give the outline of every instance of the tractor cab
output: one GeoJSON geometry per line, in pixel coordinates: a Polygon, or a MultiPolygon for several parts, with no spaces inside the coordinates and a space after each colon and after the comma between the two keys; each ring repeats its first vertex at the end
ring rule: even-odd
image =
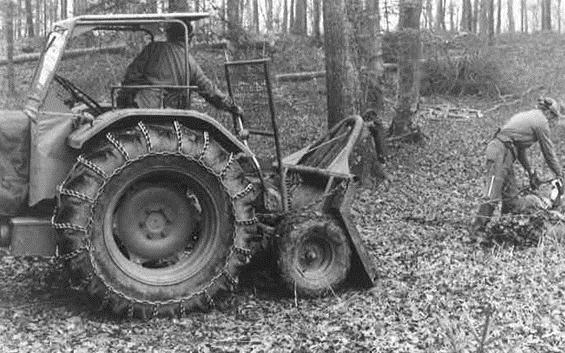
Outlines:
{"type": "MultiPolygon", "coordinates": [[[[92,42],[93,37],[101,39],[98,44],[102,43],[104,35],[111,32],[118,33],[138,32],[144,33],[147,41],[155,41],[162,32],[162,27],[174,23],[181,25],[185,31],[185,65],[188,65],[189,37],[189,30],[187,23],[209,17],[208,13],[177,13],[171,14],[109,15],[86,15],[58,22],[49,34],[38,66],[35,73],[26,109],[27,115],[34,119],[40,110],[51,112],[66,113],[72,113],[72,109],[81,103],[91,115],[97,116],[109,110],[116,109],[115,96],[120,89],[151,89],[162,90],[169,89],[186,90],[188,96],[191,87],[187,85],[171,86],[156,85],[148,86],[122,87],[110,82],[110,91],[88,94],[85,89],[67,77],[61,71],[60,64],[63,59],[80,55],[88,55],[90,49],[93,53],[99,50],[119,50],[119,47],[99,48],[84,48],[72,49],[70,43],[75,42],[80,42],[81,37],[86,38],[83,42],[92,42]],[[51,84],[58,85],[60,89],[50,89],[51,84]]],[[[105,71],[112,68],[105,67],[105,71]]],[[[82,68],[86,71],[90,68],[82,68]]],[[[187,76],[185,82],[189,81],[187,76]]]]}

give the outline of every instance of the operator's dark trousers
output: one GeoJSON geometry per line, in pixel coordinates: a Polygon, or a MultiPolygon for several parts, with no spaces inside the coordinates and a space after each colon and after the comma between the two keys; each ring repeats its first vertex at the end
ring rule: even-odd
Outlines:
{"type": "Polygon", "coordinates": [[[484,200],[480,206],[472,226],[473,231],[481,229],[487,224],[499,202],[502,202],[502,206],[501,213],[509,213],[515,208],[516,198],[519,192],[513,168],[516,152],[511,142],[505,142],[496,136],[488,145],[486,151],[486,171],[483,196],[484,200]]]}

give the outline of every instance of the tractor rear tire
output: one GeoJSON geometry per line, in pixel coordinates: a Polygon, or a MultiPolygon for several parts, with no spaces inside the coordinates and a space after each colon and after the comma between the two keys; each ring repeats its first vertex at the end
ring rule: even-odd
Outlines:
{"type": "Polygon", "coordinates": [[[160,124],[143,124],[114,130],[88,144],[63,183],[58,187],[58,206],[52,223],[59,231],[59,253],[67,262],[71,280],[74,284],[87,291],[101,309],[109,309],[116,315],[143,318],[158,316],[180,316],[189,311],[210,309],[219,293],[231,290],[236,285],[240,268],[249,261],[257,237],[256,220],[252,204],[256,196],[253,185],[247,180],[234,154],[228,152],[205,131],[192,130],[176,122],[160,124]]]}
{"type": "Polygon", "coordinates": [[[287,232],[279,239],[277,248],[278,254],[278,265],[282,281],[289,293],[311,298],[323,296],[336,290],[345,282],[351,265],[351,249],[345,233],[333,218],[326,216],[319,216],[308,220],[303,220],[292,225],[286,224],[287,232]]]}

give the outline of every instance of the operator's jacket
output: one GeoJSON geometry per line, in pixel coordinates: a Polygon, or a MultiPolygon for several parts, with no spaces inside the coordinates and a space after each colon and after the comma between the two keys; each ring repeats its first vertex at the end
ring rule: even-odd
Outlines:
{"type": "MultiPolygon", "coordinates": [[[[147,45],[128,67],[121,86],[143,85],[198,86],[197,92],[212,105],[219,109],[229,110],[233,105],[231,98],[220,91],[214,85],[206,76],[201,68],[189,52],[188,57],[189,83],[186,82],[185,48],[184,42],[153,42],[147,45]]],[[[161,108],[161,94],[163,94],[163,103],[164,107],[180,109],[188,109],[190,105],[190,98],[187,94],[185,89],[168,89],[164,90],[144,88],[145,89],[122,89],[118,96],[118,105],[124,106],[136,106],[140,108],[161,108]]]]}
{"type": "Polygon", "coordinates": [[[514,160],[525,161],[528,165],[526,150],[536,142],[539,142],[542,153],[547,164],[556,177],[561,177],[561,169],[556,157],[553,144],[550,138],[549,124],[545,115],[541,110],[535,109],[516,114],[510,118],[496,134],[487,147],[486,153],[487,165],[487,179],[485,185],[485,196],[492,202],[502,201],[502,213],[511,212],[513,207],[513,203],[519,191],[517,186],[513,169],[514,160]]]}

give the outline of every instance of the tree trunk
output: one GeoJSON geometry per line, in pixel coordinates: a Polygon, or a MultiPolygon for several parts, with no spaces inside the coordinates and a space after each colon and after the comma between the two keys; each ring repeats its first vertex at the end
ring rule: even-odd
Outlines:
{"type": "Polygon", "coordinates": [[[558,33],[561,33],[561,23],[562,19],[561,12],[561,0],[557,0],[557,29],[558,33]]]}
{"type": "Polygon", "coordinates": [[[239,0],[227,0],[227,14],[228,28],[229,36],[232,38],[238,37],[235,34],[240,32],[240,7],[239,0]]]}
{"type": "Polygon", "coordinates": [[[521,31],[527,33],[528,31],[528,27],[527,8],[527,0],[521,0],[521,31]]]}
{"type": "Polygon", "coordinates": [[[255,31],[255,32],[259,33],[259,9],[258,0],[253,0],[252,4],[253,14],[253,28],[255,31]]]}
{"type": "Polygon", "coordinates": [[[13,60],[14,52],[14,25],[13,21],[15,12],[14,9],[14,4],[13,0],[8,0],[4,8],[4,28],[6,48],[6,54],[8,61],[6,76],[7,76],[8,92],[12,95],[16,95],[15,78],[15,73],[13,60]]]}
{"type": "Polygon", "coordinates": [[[295,4],[294,20],[294,24],[292,28],[292,33],[300,35],[307,35],[307,26],[306,21],[307,15],[306,11],[307,5],[306,0],[294,0],[295,4]]]}
{"type": "Polygon", "coordinates": [[[445,22],[445,17],[444,0],[437,0],[435,27],[437,31],[445,30],[446,29],[445,22]]]}
{"type": "Polygon", "coordinates": [[[26,35],[29,37],[33,37],[35,36],[33,20],[33,11],[32,4],[31,0],[25,0],[25,4],[26,22],[26,35]]]}
{"type": "Polygon", "coordinates": [[[456,30],[455,25],[455,17],[454,19],[455,11],[455,7],[453,1],[454,0],[450,0],[449,5],[449,13],[450,27],[450,31],[452,31],[452,32],[456,30]]]}
{"type": "Polygon", "coordinates": [[[293,32],[295,24],[295,0],[291,0],[290,2],[289,17],[289,31],[292,32],[293,32]]]}
{"type": "Polygon", "coordinates": [[[460,27],[461,30],[467,32],[471,32],[472,30],[472,15],[471,0],[462,0],[462,9],[460,27]]]}
{"type": "Polygon", "coordinates": [[[382,41],[379,34],[380,28],[379,0],[367,0],[365,9],[361,9],[358,17],[362,18],[361,25],[356,31],[357,36],[356,38],[359,58],[358,59],[358,69],[361,80],[361,89],[362,93],[361,102],[361,111],[365,116],[367,111],[374,111],[379,117],[384,109],[384,101],[382,88],[384,79],[384,69],[382,47],[382,41]]]}
{"type": "Polygon", "coordinates": [[[312,25],[313,29],[313,35],[317,42],[321,41],[321,33],[320,26],[321,20],[320,22],[321,16],[321,0],[313,0],[313,21],[312,25]]]}
{"type": "Polygon", "coordinates": [[[355,68],[351,54],[351,45],[350,40],[352,32],[351,25],[344,14],[347,14],[345,0],[323,0],[324,41],[325,49],[325,58],[326,72],[332,72],[326,77],[327,94],[328,126],[331,127],[343,119],[352,114],[359,112],[360,85],[357,72],[355,68]]]}
{"type": "Polygon", "coordinates": [[[288,25],[289,17],[288,4],[287,0],[284,0],[283,14],[282,23],[282,31],[283,33],[287,33],[288,31],[288,25]]]}
{"type": "Polygon", "coordinates": [[[474,0],[473,5],[472,24],[472,29],[473,33],[478,33],[478,28],[479,10],[479,6],[480,0],[474,0]]]}
{"type": "Polygon", "coordinates": [[[266,28],[268,31],[272,31],[273,29],[273,0],[265,0],[266,18],[266,28]]]}
{"type": "Polygon", "coordinates": [[[541,7],[542,31],[551,31],[551,0],[542,0],[541,3],[541,7]]]}
{"type": "Polygon", "coordinates": [[[498,0],[497,3],[497,18],[496,33],[499,34],[501,33],[502,12],[502,0],[498,0]]]}
{"type": "Polygon", "coordinates": [[[60,15],[61,19],[66,19],[68,15],[67,13],[68,7],[68,5],[67,0],[61,0],[61,8],[60,15]]]}
{"type": "Polygon", "coordinates": [[[47,0],[44,0],[43,3],[43,33],[46,34],[47,34],[48,22],[48,17],[47,4],[47,0]]]}
{"type": "Polygon", "coordinates": [[[488,28],[488,32],[489,44],[492,44],[494,36],[495,26],[494,21],[495,23],[494,14],[494,0],[488,0],[488,28]]]}
{"type": "Polygon", "coordinates": [[[389,8],[387,0],[384,0],[384,13],[386,29],[386,32],[389,32],[390,29],[389,28],[390,23],[389,20],[389,8]]]}
{"type": "Polygon", "coordinates": [[[419,71],[421,52],[421,48],[419,27],[421,8],[421,2],[418,0],[400,0],[399,29],[398,77],[396,111],[390,130],[393,135],[403,135],[411,131],[412,119],[412,115],[416,110],[419,97],[419,71]]]}
{"type": "Polygon", "coordinates": [[[431,30],[434,28],[433,25],[433,0],[426,0],[426,15],[428,23],[427,22],[427,27],[430,31],[431,30]]]}
{"type": "Polygon", "coordinates": [[[514,13],[513,8],[513,0],[507,0],[507,5],[508,25],[508,32],[510,33],[514,33],[515,31],[514,13]]]}
{"type": "Polygon", "coordinates": [[[479,21],[479,33],[482,38],[487,38],[488,36],[489,20],[489,0],[481,0],[480,8],[479,21]]]}

